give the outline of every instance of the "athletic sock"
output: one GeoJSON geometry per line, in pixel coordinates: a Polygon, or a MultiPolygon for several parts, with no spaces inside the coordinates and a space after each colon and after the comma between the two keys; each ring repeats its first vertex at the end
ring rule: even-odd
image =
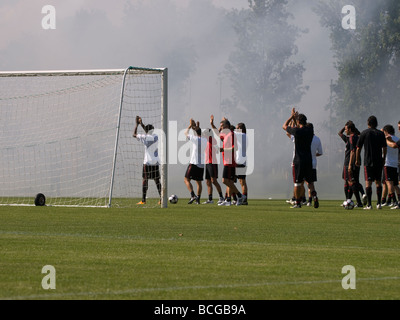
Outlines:
{"type": "Polygon", "coordinates": [[[212,194],[209,194],[208,200],[211,201],[212,201],[213,197],[212,194]]]}
{"type": "Polygon", "coordinates": [[[372,206],[372,187],[366,187],[366,193],[368,200],[368,206],[372,206]]]}
{"type": "Polygon", "coordinates": [[[383,189],[383,187],[381,186],[376,188],[377,192],[377,193],[378,204],[381,204],[381,202],[380,202],[382,197],[383,189]]]}
{"type": "Polygon", "coordinates": [[[353,194],[354,194],[358,205],[362,203],[361,199],[360,194],[357,189],[358,189],[357,185],[354,185],[352,186],[353,190],[353,194]]]}
{"type": "Polygon", "coordinates": [[[192,190],[191,194],[191,198],[192,198],[196,197],[194,192],[192,190]]]}

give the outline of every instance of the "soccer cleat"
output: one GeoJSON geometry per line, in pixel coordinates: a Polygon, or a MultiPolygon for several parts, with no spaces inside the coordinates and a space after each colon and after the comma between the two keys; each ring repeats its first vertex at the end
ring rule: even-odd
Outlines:
{"type": "Polygon", "coordinates": [[[310,207],[312,206],[312,202],[310,200],[308,203],[307,201],[307,206],[310,207]]]}
{"type": "Polygon", "coordinates": [[[362,201],[364,206],[366,206],[367,205],[368,199],[366,194],[365,193],[362,197],[362,201]]]}
{"type": "Polygon", "coordinates": [[[319,208],[319,202],[318,197],[315,196],[313,200],[314,200],[314,208],[319,208]]]}
{"type": "Polygon", "coordinates": [[[204,202],[202,203],[204,204],[212,204],[215,202],[212,200],[208,200],[204,202]]]}
{"type": "Polygon", "coordinates": [[[367,206],[362,209],[366,210],[372,210],[372,206],[367,206]]]}
{"type": "Polygon", "coordinates": [[[388,206],[387,202],[385,202],[381,204],[381,208],[382,207],[388,206]]]}
{"type": "Polygon", "coordinates": [[[243,204],[243,197],[238,197],[237,199],[236,206],[239,206],[243,204]]]}
{"type": "Polygon", "coordinates": [[[300,204],[296,204],[291,207],[293,209],[297,209],[302,207],[302,205],[300,204]]]}
{"type": "Polygon", "coordinates": [[[191,197],[188,203],[188,204],[192,204],[193,202],[197,200],[197,197],[191,197]]]}
{"type": "Polygon", "coordinates": [[[397,205],[392,207],[391,210],[393,210],[400,209],[400,205],[399,204],[397,205]]]}
{"type": "Polygon", "coordinates": [[[195,204],[200,205],[200,200],[198,197],[195,202],[195,204]]]}
{"type": "Polygon", "coordinates": [[[217,205],[219,206],[231,206],[231,202],[227,201],[225,201],[220,204],[217,205]]]}
{"type": "Polygon", "coordinates": [[[219,197],[218,205],[222,204],[225,200],[223,200],[225,199],[221,197],[220,199],[219,197]]]}
{"type": "Polygon", "coordinates": [[[141,201],[136,204],[138,205],[144,205],[147,203],[145,202],[141,201]]]}
{"type": "Polygon", "coordinates": [[[382,209],[382,205],[381,204],[377,204],[376,208],[379,210],[381,210],[382,209]]]}
{"type": "Polygon", "coordinates": [[[361,203],[359,203],[355,205],[354,208],[363,208],[363,204],[361,203]]]}

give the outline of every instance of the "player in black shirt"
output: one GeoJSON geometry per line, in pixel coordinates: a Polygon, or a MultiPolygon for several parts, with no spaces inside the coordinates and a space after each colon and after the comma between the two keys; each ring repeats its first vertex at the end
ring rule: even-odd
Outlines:
{"type": "Polygon", "coordinates": [[[383,188],[382,185],[382,172],[385,161],[387,150],[387,144],[385,136],[383,132],[377,129],[378,123],[376,116],[371,116],[368,120],[368,129],[367,129],[361,133],[357,146],[356,161],[356,166],[361,166],[361,151],[364,146],[364,163],[366,187],[366,192],[368,200],[368,206],[363,209],[372,210],[372,184],[375,180],[377,195],[377,209],[381,209],[381,201],[383,188]]]}
{"type": "Polygon", "coordinates": [[[361,208],[367,204],[367,197],[362,186],[359,181],[360,168],[355,165],[357,145],[360,133],[352,121],[348,121],[345,126],[338,134],[341,138],[346,144],[345,153],[344,167],[343,168],[342,177],[345,182],[344,189],[346,200],[351,199],[353,194],[355,195],[357,203],[356,206],[361,208]],[[360,194],[361,194],[363,202],[361,202],[360,194]]]}
{"type": "MultiPolygon", "coordinates": [[[[313,129],[307,125],[307,117],[302,114],[298,114],[293,107],[291,116],[285,123],[283,126],[284,130],[295,138],[295,153],[293,161],[294,179],[294,192],[296,200],[296,205],[292,208],[301,208],[302,195],[304,194],[304,181],[312,181],[312,176],[313,172],[312,161],[311,145],[314,134],[313,129]],[[289,126],[290,122],[295,122],[297,126],[289,126]]],[[[319,208],[319,202],[315,190],[310,190],[314,201],[314,208],[319,208]]]]}

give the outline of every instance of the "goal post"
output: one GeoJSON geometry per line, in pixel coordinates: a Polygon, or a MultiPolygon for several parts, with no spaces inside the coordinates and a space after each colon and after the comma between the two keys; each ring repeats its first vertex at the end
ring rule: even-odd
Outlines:
{"type": "Polygon", "coordinates": [[[55,206],[132,207],[137,207],[145,194],[145,204],[139,206],[167,207],[168,168],[167,161],[168,91],[168,68],[142,68],[130,67],[126,69],[5,72],[0,72],[0,122],[4,132],[0,138],[0,205],[35,205],[35,195],[40,194],[45,195],[45,204],[55,206]],[[137,116],[141,117],[143,125],[138,126],[138,135],[142,137],[148,135],[157,136],[150,150],[159,156],[157,164],[153,161],[151,168],[157,168],[157,176],[149,171],[144,175],[145,146],[142,140],[133,136],[137,116]],[[144,125],[150,125],[155,129],[146,133],[144,125]],[[147,189],[143,188],[146,180],[147,189]],[[158,185],[154,181],[161,181],[158,185]]]}

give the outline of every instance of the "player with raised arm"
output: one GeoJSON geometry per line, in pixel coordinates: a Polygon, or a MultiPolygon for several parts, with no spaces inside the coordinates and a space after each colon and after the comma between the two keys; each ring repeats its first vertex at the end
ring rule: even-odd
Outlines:
{"type": "Polygon", "coordinates": [[[203,204],[214,204],[213,197],[213,186],[215,186],[219,196],[218,204],[224,203],[224,199],[222,189],[218,181],[218,168],[217,151],[218,143],[214,136],[214,131],[211,129],[205,129],[204,135],[207,140],[207,145],[205,159],[205,175],[206,183],[208,191],[208,199],[203,204]]]}
{"type": "Polygon", "coordinates": [[[145,205],[148,188],[148,180],[154,180],[159,194],[161,199],[161,188],[159,167],[158,148],[158,136],[153,133],[154,128],[152,124],[144,125],[141,117],[136,116],[136,125],[134,129],[133,136],[135,138],[143,144],[145,148],[145,154],[143,163],[142,178],[142,200],[136,204],[141,205],[145,205]],[[139,124],[143,129],[146,134],[138,134],[138,128],[139,124]]]}
{"type": "Polygon", "coordinates": [[[207,140],[202,136],[202,132],[198,121],[196,125],[196,122],[192,119],[190,119],[190,123],[188,127],[185,132],[185,135],[192,144],[191,158],[185,174],[184,181],[190,193],[191,197],[188,204],[192,204],[194,202],[199,205],[202,191],[202,184],[204,172],[205,155],[205,151],[207,144],[207,140]],[[194,191],[191,181],[192,180],[196,181],[197,187],[197,197],[194,191]],[[190,130],[193,130],[195,134],[189,134],[190,130]]]}
{"type": "MultiPolygon", "coordinates": [[[[291,208],[301,208],[302,197],[305,193],[304,184],[305,181],[312,181],[312,172],[313,174],[312,162],[311,145],[313,137],[313,129],[307,126],[307,117],[303,114],[297,114],[295,108],[293,108],[289,119],[284,123],[283,128],[287,133],[294,137],[295,147],[295,154],[293,162],[294,166],[294,191],[296,200],[296,204],[291,208]],[[298,125],[295,127],[289,126],[295,119],[298,125]]],[[[312,195],[314,199],[314,203],[319,203],[314,190],[312,195]]]]}
{"type": "Polygon", "coordinates": [[[362,132],[357,143],[356,160],[356,166],[361,166],[361,152],[364,147],[364,168],[366,187],[366,192],[368,201],[368,205],[363,209],[368,210],[372,210],[372,185],[375,181],[377,196],[377,209],[382,209],[381,202],[383,188],[382,187],[382,172],[386,157],[387,147],[386,137],[382,131],[377,129],[378,123],[376,116],[370,116],[367,122],[368,128],[362,132]]]}
{"type": "Polygon", "coordinates": [[[227,188],[227,197],[225,201],[218,206],[229,206],[232,204],[231,201],[232,194],[237,194],[237,201],[236,205],[242,205],[243,198],[241,194],[235,185],[234,181],[236,176],[236,168],[235,155],[236,147],[234,143],[234,135],[230,128],[231,126],[230,122],[224,118],[220,123],[220,127],[221,128],[217,129],[214,124],[214,117],[215,116],[211,115],[210,122],[211,126],[215,133],[219,133],[219,136],[224,145],[220,149],[220,153],[222,151],[224,168],[222,182],[227,188]]]}

